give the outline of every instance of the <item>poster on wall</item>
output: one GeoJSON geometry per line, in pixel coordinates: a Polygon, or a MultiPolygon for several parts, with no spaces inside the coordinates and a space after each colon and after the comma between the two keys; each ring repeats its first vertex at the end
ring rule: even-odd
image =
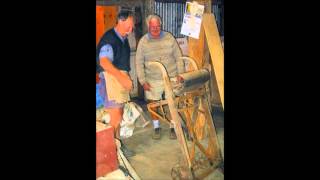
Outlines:
{"type": "Polygon", "coordinates": [[[181,30],[181,34],[197,39],[199,39],[200,30],[201,26],[202,18],[204,11],[204,5],[201,5],[194,1],[195,2],[186,2],[186,5],[183,22],[181,30]]]}

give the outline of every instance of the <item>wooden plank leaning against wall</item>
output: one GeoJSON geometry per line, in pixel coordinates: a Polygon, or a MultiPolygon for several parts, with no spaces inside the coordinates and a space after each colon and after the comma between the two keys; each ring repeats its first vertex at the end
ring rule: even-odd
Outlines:
{"type": "Polygon", "coordinates": [[[205,34],[207,41],[211,59],[211,63],[213,66],[213,71],[215,75],[216,83],[218,87],[221,102],[223,109],[224,107],[224,54],[218,30],[217,25],[215,22],[215,18],[213,14],[209,13],[205,13],[203,17],[203,25],[205,34]]]}

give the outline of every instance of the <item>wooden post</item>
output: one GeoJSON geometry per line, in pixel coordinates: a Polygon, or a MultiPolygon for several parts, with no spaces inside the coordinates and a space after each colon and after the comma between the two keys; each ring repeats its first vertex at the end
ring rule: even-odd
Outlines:
{"type": "Polygon", "coordinates": [[[154,0],[144,0],[144,15],[142,19],[143,25],[143,34],[145,34],[149,31],[148,30],[146,22],[146,17],[149,15],[154,13],[154,4],[155,4],[154,0]]]}

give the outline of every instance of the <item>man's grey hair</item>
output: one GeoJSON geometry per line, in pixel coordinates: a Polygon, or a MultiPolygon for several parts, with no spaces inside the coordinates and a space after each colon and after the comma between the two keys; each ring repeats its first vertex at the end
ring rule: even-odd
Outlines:
{"type": "Polygon", "coordinates": [[[149,28],[149,23],[151,19],[157,19],[159,22],[161,27],[162,23],[160,16],[159,16],[155,14],[151,14],[153,15],[149,15],[146,19],[146,23],[148,28],[149,28]]]}

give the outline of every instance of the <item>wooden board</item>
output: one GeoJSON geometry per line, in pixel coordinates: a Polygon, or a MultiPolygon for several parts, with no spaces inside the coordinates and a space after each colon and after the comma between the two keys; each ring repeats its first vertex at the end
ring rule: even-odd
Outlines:
{"type": "Polygon", "coordinates": [[[221,42],[220,37],[215,19],[214,15],[210,13],[205,13],[203,16],[203,25],[206,39],[207,39],[208,46],[211,58],[211,63],[213,66],[215,75],[217,82],[219,92],[222,105],[223,109],[224,107],[224,54],[221,42]]]}

